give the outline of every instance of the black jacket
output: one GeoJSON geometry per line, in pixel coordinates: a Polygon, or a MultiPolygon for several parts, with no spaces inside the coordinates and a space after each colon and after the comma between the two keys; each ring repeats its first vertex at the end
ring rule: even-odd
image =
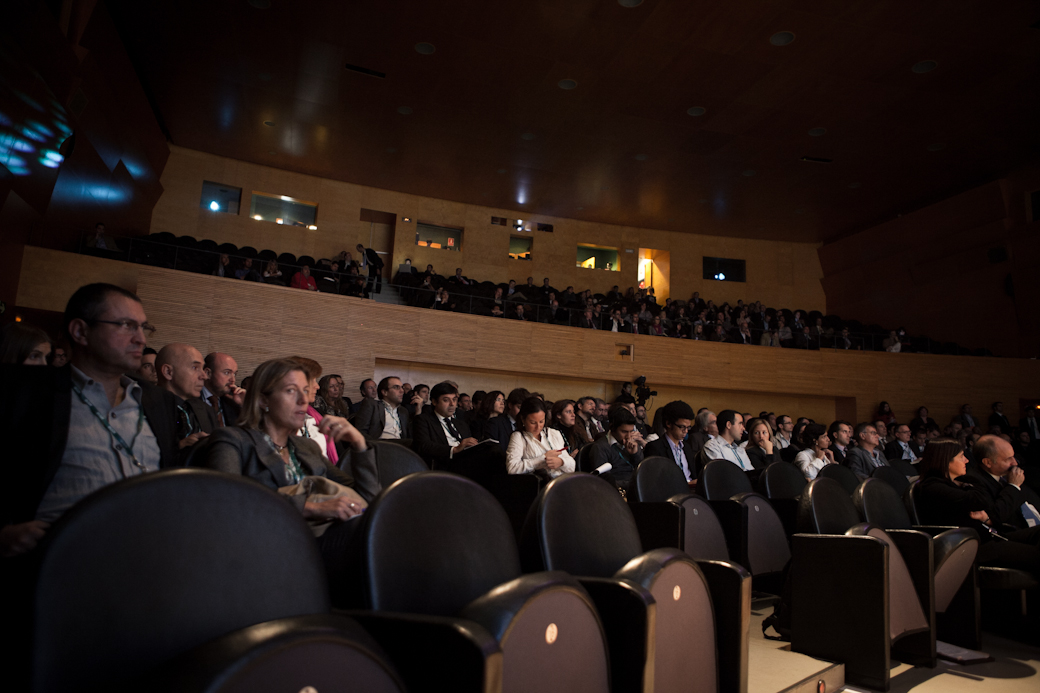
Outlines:
{"type": "MultiPolygon", "coordinates": [[[[34,519],[37,508],[61,463],[67,440],[71,408],[71,366],[56,368],[34,366],[4,365],[0,367],[0,428],[9,444],[2,461],[5,482],[0,487],[0,525],[24,522],[34,519]]],[[[180,460],[174,426],[177,415],[175,395],[142,382],[142,403],[147,420],[160,447],[160,468],[179,466],[180,460]]]]}
{"type": "MultiPolygon", "coordinates": [[[[432,469],[441,469],[451,460],[452,447],[448,442],[444,429],[435,413],[423,413],[416,417],[413,424],[413,450],[421,456],[432,469]]],[[[455,417],[452,422],[459,434],[461,439],[472,437],[468,424],[460,417],[455,417]]]]}
{"type": "MultiPolygon", "coordinates": [[[[674,460],[671,448],[668,442],[665,438],[661,437],[646,444],[642,452],[644,459],[649,457],[656,456],[663,457],[669,460],[674,460]]],[[[696,453],[691,454],[689,445],[684,440],[683,451],[692,480],[696,480],[699,476],[700,469],[697,466],[697,457],[696,453]]]]}
{"type": "MultiPolygon", "coordinates": [[[[358,411],[351,417],[353,425],[363,434],[370,439],[379,439],[383,432],[385,424],[385,408],[382,400],[374,400],[366,398],[361,401],[358,411]]],[[[412,435],[411,418],[407,407],[399,405],[396,410],[399,416],[402,432],[401,439],[410,439],[412,435]]]]}
{"type": "Polygon", "coordinates": [[[613,448],[609,442],[609,435],[604,435],[591,444],[588,454],[590,459],[586,467],[590,470],[594,470],[607,463],[611,465],[610,472],[619,488],[627,488],[635,469],[644,458],[643,450],[631,456],[626,452],[627,459],[620,454],[617,449],[613,448]]]}

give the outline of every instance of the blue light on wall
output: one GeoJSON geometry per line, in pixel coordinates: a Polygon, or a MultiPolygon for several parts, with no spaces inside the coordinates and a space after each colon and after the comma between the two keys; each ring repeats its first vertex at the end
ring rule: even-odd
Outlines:
{"type": "Polygon", "coordinates": [[[220,207],[219,203],[215,200],[210,202],[209,206],[210,210],[215,211],[213,212],[219,211],[220,207]]]}

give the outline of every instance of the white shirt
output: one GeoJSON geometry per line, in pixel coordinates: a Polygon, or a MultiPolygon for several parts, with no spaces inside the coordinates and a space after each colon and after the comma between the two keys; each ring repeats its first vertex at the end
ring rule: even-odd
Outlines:
{"type": "Polygon", "coordinates": [[[710,459],[725,459],[732,462],[745,471],[752,471],[754,468],[745,450],[737,443],[729,444],[720,436],[713,438],[706,443],[703,449],[710,459]]]}
{"type": "Polygon", "coordinates": [[[438,414],[435,414],[442,427],[449,445],[454,448],[461,444],[461,441],[452,434],[446,422],[447,419],[438,414]]]}
{"type": "Polygon", "coordinates": [[[796,456],[794,462],[802,472],[806,479],[811,481],[816,478],[820,470],[829,463],[826,457],[816,458],[813,449],[806,449],[799,452],[796,456]]]}
{"type": "Polygon", "coordinates": [[[380,400],[384,410],[385,417],[383,430],[379,439],[402,439],[402,434],[401,427],[398,414],[396,408],[392,408],[385,400],[380,400]]]}
{"type": "Polygon", "coordinates": [[[775,439],[774,444],[779,446],[781,449],[785,449],[791,445],[790,440],[781,434],[777,434],[775,439]]]}
{"type": "Polygon", "coordinates": [[[544,471],[552,478],[575,471],[575,461],[566,451],[566,444],[561,433],[553,428],[545,427],[537,438],[521,430],[514,431],[510,437],[507,449],[507,469],[509,474],[520,474],[544,471]],[[563,448],[559,455],[564,464],[559,469],[549,470],[546,466],[546,453],[550,450],[559,450],[563,448]]]}
{"type": "Polygon", "coordinates": [[[674,461],[682,470],[688,482],[692,480],[685,453],[683,447],[683,442],[675,443],[667,434],[664,438],[668,444],[673,456],[674,461]]]}
{"type": "Polygon", "coordinates": [[[298,431],[298,435],[309,438],[318,444],[321,449],[322,454],[327,457],[327,441],[325,436],[318,431],[317,423],[313,416],[308,414],[303,428],[298,431]]]}

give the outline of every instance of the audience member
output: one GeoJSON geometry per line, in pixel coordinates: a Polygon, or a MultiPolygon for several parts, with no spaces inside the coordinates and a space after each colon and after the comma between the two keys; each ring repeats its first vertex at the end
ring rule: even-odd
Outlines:
{"type": "Polygon", "coordinates": [[[788,448],[792,445],[795,425],[791,417],[785,414],[776,416],[777,433],[773,442],[776,447],[781,450],[788,448]]]}
{"type": "MultiPolygon", "coordinates": [[[[356,248],[360,255],[363,266],[368,266],[369,278],[366,287],[370,292],[381,293],[381,272],[384,266],[384,262],[379,256],[378,252],[371,248],[365,248],[362,244],[358,244],[356,248]]],[[[428,266],[428,271],[432,271],[432,266],[428,266]]]]}
{"type": "Polygon", "coordinates": [[[349,397],[344,396],[345,383],[342,377],[336,374],[323,375],[319,382],[318,394],[313,406],[322,416],[330,415],[349,418],[353,404],[349,397]]]}
{"type": "Polygon", "coordinates": [[[253,267],[253,260],[250,258],[244,258],[242,267],[235,271],[235,277],[239,279],[258,282],[261,281],[260,275],[253,267]]]}
{"type": "Polygon", "coordinates": [[[202,400],[212,408],[219,426],[234,425],[237,421],[246,393],[245,389],[235,385],[238,372],[238,364],[231,356],[218,352],[212,352],[205,357],[204,363],[207,376],[201,395],[202,400]]]}
{"type": "Polygon", "coordinates": [[[599,434],[603,432],[602,426],[596,416],[597,405],[594,397],[587,396],[577,399],[576,410],[577,419],[576,422],[577,431],[585,443],[591,443],[599,434]]]}
{"type": "Polygon", "coordinates": [[[412,438],[412,426],[413,414],[403,405],[404,391],[400,378],[394,376],[389,376],[382,379],[377,386],[377,399],[363,399],[354,417],[354,424],[359,431],[369,439],[389,439],[393,440],[408,439],[412,438]]]}
{"type": "Polygon", "coordinates": [[[263,278],[265,283],[274,284],[284,284],[282,278],[283,274],[279,268],[277,261],[272,259],[268,261],[263,273],[263,278]]]}
{"type": "Polygon", "coordinates": [[[878,447],[879,443],[879,437],[875,427],[872,423],[865,422],[857,424],[854,430],[854,437],[858,445],[848,451],[845,463],[857,476],[861,480],[869,478],[874,469],[881,466],[887,466],[887,460],[878,447]]]}
{"type": "Polygon", "coordinates": [[[309,266],[305,265],[292,277],[291,284],[291,288],[298,288],[313,291],[317,291],[316,283],[314,279],[311,275],[309,266]]]}
{"type": "Polygon", "coordinates": [[[839,420],[832,423],[828,430],[828,434],[831,439],[832,443],[830,450],[836,463],[840,464],[844,464],[848,453],[848,449],[852,442],[853,431],[852,426],[849,422],[843,420],[839,420]]]}
{"type": "Polygon", "coordinates": [[[567,451],[567,445],[560,431],[546,425],[547,410],[545,404],[540,398],[532,396],[526,399],[520,407],[517,418],[520,427],[511,434],[506,453],[507,472],[511,474],[532,473],[544,479],[550,479],[575,470],[575,461],[567,451]]]}
{"type": "Polygon", "coordinates": [[[744,471],[749,472],[755,470],[746,452],[739,444],[744,432],[744,428],[742,415],[734,410],[728,409],[720,412],[717,416],[718,435],[707,442],[704,446],[703,450],[706,457],[711,460],[724,459],[734,463],[744,471]]]}
{"type": "Polygon", "coordinates": [[[484,431],[486,438],[496,441],[503,452],[507,451],[508,446],[511,435],[517,428],[517,417],[523,402],[532,395],[528,390],[521,388],[514,388],[506,398],[504,414],[488,420],[484,431]]]}
{"type": "Polygon", "coordinates": [[[489,421],[496,417],[504,415],[506,406],[506,396],[502,391],[494,390],[485,395],[475,413],[470,419],[471,434],[481,441],[488,439],[490,430],[489,421]]]}
{"type": "MultiPolygon", "coordinates": [[[[53,348],[51,354],[50,365],[56,368],[60,368],[66,365],[69,359],[68,357],[69,351],[67,344],[64,343],[64,340],[60,340],[53,348]]],[[[154,355],[154,350],[151,350],[154,355]]],[[[146,347],[146,353],[148,350],[146,347]]]]}
{"type": "Polygon", "coordinates": [[[835,463],[835,459],[830,447],[830,439],[826,432],[826,428],[822,425],[813,423],[806,426],[802,432],[802,443],[803,449],[796,455],[794,463],[801,470],[807,481],[815,479],[821,469],[826,465],[835,463]]]}
{"type": "Polygon", "coordinates": [[[696,415],[695,420],[695,430],[689,434],[686,444],[689,456],[697,456],[708,442],[718,435],[717,417],[715,413],[703,407],[696,415]]]}
{"type": "Polygon", "coordinates": [[[928,407],[922,406],[917,409],[915,418],[912,419],[909,424],[911,431],[915,431],[920,428],[926,428],[929,426],[933,426],[938,427],[935,421],[929,417],[928,407]]]}
{"type": "Polygon", "coordinates": [[[635,440],[635,418],[626,408],[618,407],[613,412],[606,435],[599,438],[592,444],[588,453],[590,459],[586,467],[590,470],[597,470],[609,464],[609,473],[620,490],[626,492],[633,473],[643,458],[643,454],[635,440]]]}
{"type": "Polygon", "coordinates": [[[20,322],[15,322],[4,326],[0,335],[0,363],[44,366],[48,365],[48,360],[52,347],[50,338],[44,331],[20,322]]]}
{"type": "Polygon", "coordinates": [[[307,414],[304,425],[298,430],[298,435],[314,440],[318,445],[323,455],[335,466],[339,463],[338,454],[332,436],[322,434],[319,429],[323,416],[313,406],[318,390],[318,380],[321,376],[323,369],[317,361],[306,357],[298,356],[293,356],[289,359],[302,367],[307,378],[307,385],[305,394],[307,403],[307,414]]]}
{"type": "Polygon", "coordinates": [[[193,445],[210,434],[218,427],[216,417],[212,409],[200,399],[206,376],[204,359],[200,352],[191,345],[179,343],[171,343],[163,347],[157,355],[155,364],[159,387],[164,389],[177,397],[176,407],[178,412],[175,425],[180,448],[184,449],[193,445]]]}
{"type": "Polygon", "coordinates": [[[877,430],[879,441],[879,446],[883,449],[886,444],[890,441],[886,424],[880,420],[876,420],[873,422],[876,432],[877,430]]]}
{"type": "Polygon", "coordinates": [[[157,355],[157,351],[149,347],[145,347],[143,350],[140,368],[134,373],[138,379],[153,385],[158,385],[158,377],[155,366],[155,362],[157,355]]]}
{"type": "Polygon", "coordinates": [[[748,437],[745,447],[745,451],[753,467],[759,470],[763,470],[773,463],[781,460],[779,453],[774,447],[772,439],[772,431],[766,418],[751,418],[746,428],[748,437]]]}
{"type": "Polygon", "coordinates": [[[461,393],[459,396],[458,407],[458,411],[465,413],[467,413],[473,410],[473,402],[471,396],[465,393],[461,393]]]}
{"type": "Polygon", "coordinates": [[[1001,434],[1010,436],[1012,431],[1010,421],[1003,411],[1003,402],[997,401],[991,405],[992,412],[989,417],[988,423],[991,434],[997,428],[1001,434]]]}
{"type": "Polygon", "coordinates": [[[661,421],[665,435],[647,443],[642,450],[645,457],[657,456],[672,460],[681,469],[688,484],[695,483],[700,471],[696,462],[696,455],[690,455],[685,445],[686,438],[693,425],[694,413],[691,407],[685,402],[677,400],[664,405],[661,410],[661,421]]]}
{"type": "Polygon", "coordinates": [[[551,426],[560,432],[567,447],[568,453],[573,457],[586,442],[576,426],[577,415],[575,402],[569,398],[555,401],[551,408],[551,426]]]}
{"type": "Polygon", "coordinates": [[[359,391],[361,395],[361,400],[352,404],[352,412],[356,414],[356,413],[362,404],[366,399],[377,399],[377,387],[376,382],[372,379],[369,378],[362,381],[359,386],[359,391]]]}
{"type": "Polygon", "coordinates": [[[971,429],[975,428],[978,424],[978,421],[973,418],[972,407],[970,404],[963,404],[960,409],[959,417],[963,427],[971,429]]]}
{"type": "Polygon", "coordinates": [[[454,456],[479,443],[471,434],[465,422],[454,417],[457,404],[458,390],[447,382],[438,383],[431,391],[432,413],[421,413],[415,420],[413,426],[413,448],[427,463],[433,469],[440,469],[450,462],[454,456]]]}
{"type": "Polygon", "coordinates": [[[875,416],[875,420],[880,420],[889,426],[896,422],[896,418],[888,402],[886,401],[881,401],[878,406],[875,416]]]}
{"type": "MultiPolygon", "coordinates": [[[[985,435],[974,445],[973,454],[976,462],[959,481],[968,481],[988,495],[992,504],[987,510],[992,526],[998,530],[1003,525],[1010,525],[1021,529],[1040,524],[1040,499],[1032,489],[1024,485],[1025,473],[1018,465],[1012,444],[997,435],[985,435]],[[1014,487],[1019,493],[1006,492],[1007,487],[1014,487]]],[[[930,441],[925,450],[931,445],[930,441]]]]}
{"type": "Polygon", "coordinates": [[[890,460],[897,459],[901,459],[912,463],[921,457],[921,452],[912,441],[910,427],[906,424],[898,424],[894,430],[894,439],[884,446],[884,452],[886,459],[890,460]]]}
{"type": "Polygon", "coordinates": [[[232,270],[230,266],[230,259],[228,254],[219,254],[217,267],[214,271],[212,275],[222,277],[228,277],[232,276],[232,270]]]}
{"type": "Polygon", "coordinates": [[[1030,442],[1035,442],[1040,440],[1040,421],[1037,417],[1037,411],[1035,407],[1030,407],[1025,410],[1025,415],[1019,420],[1019,429],[1027,434],[1030,442]]]}

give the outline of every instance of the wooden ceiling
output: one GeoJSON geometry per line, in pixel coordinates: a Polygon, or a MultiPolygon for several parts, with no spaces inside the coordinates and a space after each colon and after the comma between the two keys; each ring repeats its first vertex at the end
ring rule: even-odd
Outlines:
{"type": "Polygon", "coordinates": [[[379,0],[179,0],[175,2],[108,1],[134,63],[174,144],[280,168],[414,194],[510,210],[627,225],[749,238],[821,241],[846,234],[992,178],[1036,155],[1040,145],[1040,28],[1040,4],[1034,1],[950,0],[646,0],[633,9],[612,0],[379,0]],[[776,47],[769,39],[780,31],[794,32],[794,42],[776,47]],[[911,69],[927,59],[939,67],[921,75],[911,69]],[[347,63],[386,75],[376,78],[344,68],[347,63]],[[432,55],[416,50],[419,43],[433,44],[432,55]],[[558,82],[569,79],[578,85],[565,91],[558,82]]]}

